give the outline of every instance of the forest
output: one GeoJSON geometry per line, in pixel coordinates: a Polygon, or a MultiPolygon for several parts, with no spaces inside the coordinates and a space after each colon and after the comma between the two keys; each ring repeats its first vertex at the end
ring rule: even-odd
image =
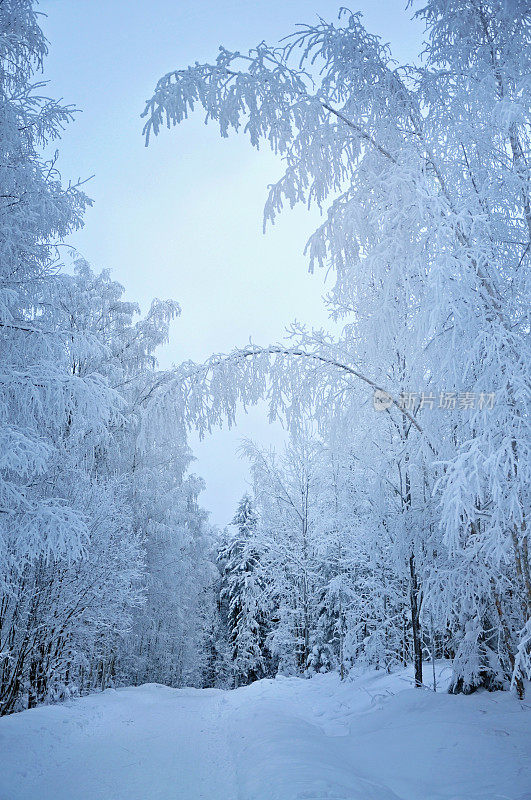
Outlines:
{"type": "Polygon", "coordinates": [[[326,271],[331,281],[323,302],[338,334],[292,321],[284,338],[273,343],[235,342],[233,351],[161,369],[157,357],[181,311],[178,301],[154,299],[147,313],[127,298],[123,286],[67,243],[91,204],[89,183],[63,179],[57,145],[77,110],[47,96],[45,67],[48,47],[34,0],[0,0],[0,716],[118,688],[148,684],[228,690],[279,676],[318,680],[333,672],[345,684],[361,671],[389,675],[411,666],[414,691],[437,691],[441,662],[451,668],[446,686],[451,696],[503,691],[522,701],[531,672],[529,329],[531,217],[530,8],[526,0],[424,0],[410,10],[425,27],[425,49],[415,64],[398,64],[384,40],[366,30],[360,14],[342,8],[335,23],[316,18],[272,46],[263,42],[247,53],[220,48],[212,61],[185,66],[160,77],[137,128],[148,147],[197,113],[224,138],[239,134],[254,148],[269,147],[279,160],[283,175],[268,186],[263,218],[266,233],[286,207],[318,208],[321,220],[305,249],[309,271],[326,271]],[[256,403],[286,429],[285,447],[273,449],[245,439],[239,452],[249,468],[249,487],[225,530],[214,527],[200,501],[204,483],[192,470],[191,430],[207,437],[218,426],[233,426],[256,403]]]}

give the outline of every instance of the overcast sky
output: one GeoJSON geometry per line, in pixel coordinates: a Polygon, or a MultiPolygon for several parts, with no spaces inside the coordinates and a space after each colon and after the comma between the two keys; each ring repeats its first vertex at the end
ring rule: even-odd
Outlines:
{"type": "MultiPolygon", "coordinates": [[[[262,212],[267,186],[281,175],[281,163],[265,149],[257,153],[243,136],[221,140],[214,126],[205,127],[200,113],[178,128],[163,132],[146,150],[141,134],[143,105],[161,74],[196,61],[213,60],[221,43],[227,48],[245,50],[263,40],[272,43],[293,30],[297,23],[312,21],[317,15],[335,21],[341,3],[324,0],[120,0],[43,0],[38,8],[48,16],[41,21],[51,45],[44,76],[51,81],[49,93],[83,110],[60,142],[60,164],[64,179],[93,177],[86,190],[96,203],[86,214],[86,227],[70,239],[96,270],[110,267],[114,278],[124,284],[128,299],[137,300],[145,310],[154,296],[179,300],[184,313],[173,325],[171,343],[159,354],[162,367],[188,359],[203,360],[213,352],[225,352],[250,340],[263,344],[280,339],[287,324],[294,319],[322,327],[327,321],[322,303],[323,275],[309,275],[302,250],[319,217],[302,208],[285,212],[273,229],[262,235],[262,212]]],[[[232,431],[217,431],[202,442],[190,437],[197,460],[193,468],[208,484],[202,500],[216,524],[227,524],[247,483],[247,466],[235,452],[243,435],[265,444],[282,442],[282,430],[268,425],[262,409],[255,409],[232,431]]],[[[420,47],[422,32],[400,0],[357,0],[350,8],[363,11],[366,27],[391,43],[396,59],[412,61],[420,47]]]]}

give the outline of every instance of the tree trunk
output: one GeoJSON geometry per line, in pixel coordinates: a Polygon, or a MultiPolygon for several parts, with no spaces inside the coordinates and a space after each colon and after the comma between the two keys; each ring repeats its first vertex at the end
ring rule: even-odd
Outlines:
{"type": "Polygon", "coordinates": [[[414,655],[415,677],[415,686],[421,687],[423,682],[422,646],[419,614],[418,591],[418,583],[415,568],[414,554],[412,553],[409,560],[410,574],[410,593],[411,615],[414,655]]]}

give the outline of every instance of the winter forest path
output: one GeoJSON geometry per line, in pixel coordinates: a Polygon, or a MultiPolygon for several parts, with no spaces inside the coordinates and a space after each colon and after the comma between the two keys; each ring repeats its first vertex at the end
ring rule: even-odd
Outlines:
{"type": "Polygon", "coordinates": [[[224,693],[214,690],[173,690],[153,683],[141,687],[107,692],[82,699],[71,704],[38,709],[0,721],[0,786],[0,800],[155,800],[234,800],[238,797],[223,711],[224,693]],[[15,729],[22,716],[28,721],[26,731],[18,738],[20,765],[10,758],[7,767],[3,763],[10,736],[10,722],[15,729]]]}
{"type": "MultiPolygon", "coordinates": [[[[519,702],[507,693],[481,693],[468,697],[411,689],[412,674],[405,671],[392,675],[373,672],[342,684],[336,675],[317,676],[310,680],[291,678],[263,680],[234,691],[183,689],[179,690],[153,684],[94,695],[60,705],[42,707],[0,719],[0,800],[531,800],[531,704],[519,702]]],[[[439,669],[438,683],[442,689],[446,667],[439,669]]]]}

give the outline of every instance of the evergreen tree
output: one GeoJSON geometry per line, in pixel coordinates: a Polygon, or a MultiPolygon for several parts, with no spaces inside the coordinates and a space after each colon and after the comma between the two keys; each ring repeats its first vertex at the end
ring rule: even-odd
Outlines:
{"type": "Polygon", "coordinates": [[[267,626],[266,611],[264,607],[264,581],[260,566],[260,557],[254,537],[258,521],[250,495],[245,494],[241,500],[232,523],[235,529],[220,551],[218,558],[223,564],[221,596],[227,607],[227,623],[229,634],[234,681],[236,686],[251,682],[264,676],[267,671],[269,658],[266,646],[267,626]]]}

